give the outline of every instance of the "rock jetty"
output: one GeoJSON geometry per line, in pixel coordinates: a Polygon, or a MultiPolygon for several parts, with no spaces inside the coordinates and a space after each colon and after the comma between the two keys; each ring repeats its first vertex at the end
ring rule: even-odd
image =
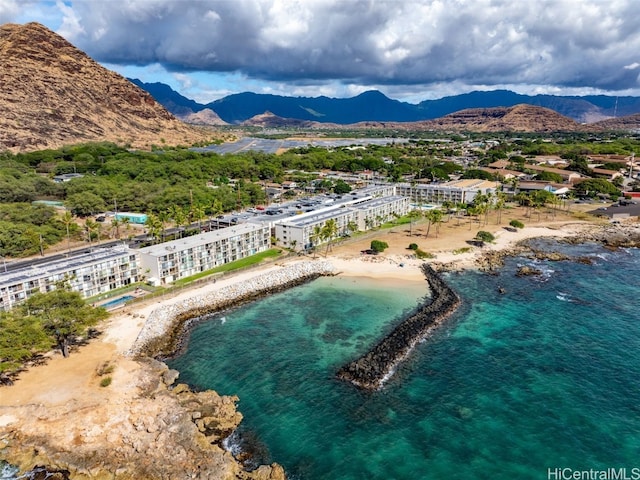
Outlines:
{"type": "Polygon", "coordinates": [[[278,269],[257,276],[240,283],[224,287],[204,295],[194,296],[177,303],[157,308],[147,318],[134,344],[128,352],[130,357],[161,357],[173,354],[178,348],[183,337],[193,319],[277,292],[322,276],[335,274],[335,268],[329,261],[305,261],[290,264],[278,269]]]}
{"type": "Polygon", "coordinates": [[[447,285],[431,266],[425,263],[421,267],[432,293],[431,302],[422,306],[417,312],[405,320],[367,353],[360,358],[340,368],[336,376],[342,380],[348,381],[360,388],[368,390],[379,390],[387,379],[392,375],[397,365],[405,359],[417,343],[423,339],[455,311],[460,304],[460,300],[456,293],[447,285]]]}

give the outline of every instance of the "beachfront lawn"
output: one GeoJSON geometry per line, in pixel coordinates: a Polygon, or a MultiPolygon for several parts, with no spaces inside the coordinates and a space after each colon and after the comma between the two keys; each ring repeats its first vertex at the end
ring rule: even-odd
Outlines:
{"type": "Polygon", "coordinates": [[[266,251],[241,259],[228,263],[207,271],[199,273],[195,275],[178,280],[173,283],[174,286],[182,286],[204,277],[219,273],[223,273],[235,270],[246,268],[260,263],[266,260],[276,258],[282,254],[282,250],[277,248],[273,248],[266,251]]]}

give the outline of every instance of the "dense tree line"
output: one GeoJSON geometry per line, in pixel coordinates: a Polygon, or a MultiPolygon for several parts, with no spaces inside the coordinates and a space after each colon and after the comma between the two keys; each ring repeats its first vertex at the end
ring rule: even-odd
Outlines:
{"type": "MultiPolygon", "coordinates": [[[[152,152],[134,151],[109,143],[84,144],[19,154],[0,152],[0,220],[0,255],[12,256],[33,254],[65,237],[80,235],[76,227],[56,221],[52,209],[29,207],[30,202],[41,199],[62,201],[74,216],[85,217],[110,210],[143,212],[156,215],[160,222],[177,221],[168,210],[178,207],[186,211],[188,219],[214,215],[265,202],[265,183],[292,180],[304,186],[318,178],[313,172],[329,169],[352,173],[367,169],[379,172],[394,181],[400,181],[404,175],[443,182],[453,174],[477,178],[495,179],[492,175],[476,168],[499,159],[508,158],[512,168],[526,171],[526,161],[535,154],[556,154],[570,160],[570,169],[588,174],[585,155],[599,153],[627,154],[640,148],[638,138],[610,135],[597,138],[584,134],[540,136],[523,134],[512,140],[508,134],[492,134],[488,137],[477,133],[448,139],[440,135],[417,135],[409,141],[382,145],[336,147],[331,149],[309,146],[290,150],[280,155],[249,151],[237,154],[221,155],[184,149],[157,150],[152,152]],[[466,169],[450,158],[462,155],[461,140],[475,140],[467,155],[472,160],[466,169]],[[53,176],[65,173],[79,173],[84,177],[61,183],[54,183],[53,176]],[[498,140],[489,144],[486,139],[498,140]]],[[[339,183],[320,187],[346,193],[348,186],[339,183]]],[[[542,173],[537,177],[558,182],[557,175],[542,173]]],[[[84,232],[89,241],[95,233],[84,232]]]]}

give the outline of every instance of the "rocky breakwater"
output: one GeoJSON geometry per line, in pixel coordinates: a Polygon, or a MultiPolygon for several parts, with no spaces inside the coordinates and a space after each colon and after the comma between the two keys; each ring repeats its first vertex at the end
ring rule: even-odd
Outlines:
{"type": "Polygon", "coordinates": [[[416,344],[427,336],[432,330],[438,326],[456,310],[460,304],[460,300],[456,293],[447,285],[431,266],[425,263],[421,267],[432,293],[431,302],[422,306],[417,312],[405,320],[389,334],[362,357],[340,368],[336,376],[342,380],[348,381],[360,388],[368,390],[378,390],[393,373],[395,368],[407,357],[416,344]]]}
{"type": "Polygon", "coordinates": [[[160,357],[172,355],[179,347],[193,319],[277,292],[319,277],[336,273],[333,265],[326,261],[306,261],[286,265],[279,269],[264,273],[240,283],[220,288],[207,294],[192,297],[174,304],[160,307],[152,312],[147,318],[141,331],[128,354],[133,357],[160,357]]]}

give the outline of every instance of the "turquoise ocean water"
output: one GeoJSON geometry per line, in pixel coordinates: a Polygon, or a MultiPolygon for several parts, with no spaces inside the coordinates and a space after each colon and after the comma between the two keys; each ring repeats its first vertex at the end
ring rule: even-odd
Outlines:
{"type": "Polygon", "coordinates": [[[596,245],[560,246],[539,242],[539,246],[594,259],[591,265],[574,262],[536,262],[542,277],[515,277],[518,264],[533,262],[520,258],[509,259],[497,276],[470,272],[444,276],[463,299],[463,307],[430,339],[421,344],[384,389],[376,393],[364,393],[334,378],[335,370],[364,351],[419,304],[426,292],[426,284],[385,282],[348,278],[324,278],[211,318],[195,327],[185,354],[167,363],[181,372],[180,380],[200,389],[211,388],[222,394],[237,394],[244,421],[233,441],[254,453],[256,462],[279,462],[293,479],[546,479],[550,468],[599,469],[640,467],[640,251],[633,249],[609,252],[596,245]],[[501,285],[507,293],[496,294],[501,285]]]}

